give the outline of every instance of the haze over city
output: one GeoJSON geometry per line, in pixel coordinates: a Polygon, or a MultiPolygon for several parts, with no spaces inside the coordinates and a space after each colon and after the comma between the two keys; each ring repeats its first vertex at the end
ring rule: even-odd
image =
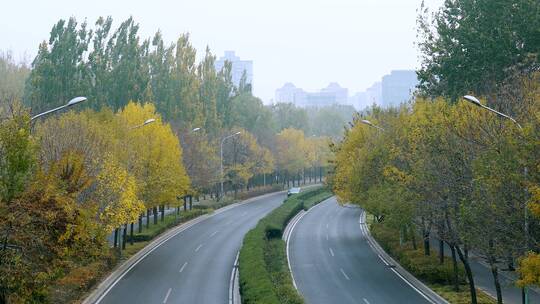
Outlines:
{"type": "MultiPolygon", "coordinates": [[[[83,1],[55,0],[51,1],[8,1],[0,12],[0,50],[11,50],[16,58],[25,58],[29,61],[36,55],[39,42],[48,39],[51,28],[60,18],[67,19],[73,16],[80,22],[87,20],[90,29],[99,16],[113,16],[114,27],[131,15],[139,25],[141,37],[150,37],[160,28],[167,43],[174,43],[181,33],[190,32],[192,44],[197,48],[200,59],[207,44],[218,58],[227,50],[234,50],[238,56],[245,60],[252,60],[254,64],[254,94],[267,103],[274,98],[274,92],[286,82],[290,82],[309,91],[317,91],[334,81],[349,89],[350,94],[364,90],[394,69],[415,69],[418,65],[418,53],[414,45],[416,38],[415,19],[422,0],[376,0],[358,1],[354,0],[318,1],[299,0],[295,1],[249,1],[245,0],[221,1],[204,0],[200,1],[152,1],[151,5],[146,1],[133,1],[127,2],[96,0],[91,5],[83,1]],[[25,11],[25,17],[11,13],[25,11]]],[[[426,6],[437,9],[443,0],[427,0],[426,6]]]]}

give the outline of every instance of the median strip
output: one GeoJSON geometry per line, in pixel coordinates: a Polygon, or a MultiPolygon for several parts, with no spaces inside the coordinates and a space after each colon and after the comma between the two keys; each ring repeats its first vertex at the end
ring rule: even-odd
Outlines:
{"type": "Polygon", "coordinates": [[[333,195],[323,187],[295,195],[287,199],[281,206],[259,221],[256,227],[246,234],[240,254],[239,262],[240,288],[243,304],[252,304],[304,303],[303,298],[295,289],[289,270],[286,252],[286,244],[282,237],[288,237],[293,229],[287,227],[287,223],[296,224],[302,215],[295,216],[304,209],[307,209],[333,195]]]}

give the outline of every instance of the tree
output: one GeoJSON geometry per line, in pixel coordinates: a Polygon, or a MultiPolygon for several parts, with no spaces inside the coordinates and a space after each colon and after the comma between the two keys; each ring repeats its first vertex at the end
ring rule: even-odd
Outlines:
{"type": "Polygon", "coordinates": [[[0,117],[3,117],[3,112],[7,112],[9,107],[13,105],[17,101],[21,101],[24,93],[24,84],[30,72],[29,67],[23,63],[16,63],[12,56],[12,52],[0,52],[0,117]]]}
{"type": "Polygon", "coordinates": [[[503,0],[452,0],[444,2],[443,7],[430,18],[427,10],[423,6],[418,21],[420,41],[419,46],[422,53],[422,65],[418,72],[421,90],[430,96],[445,96],[455,101],[463,95],[471,92],[492,97],[506,78],[512,73],[511,67],[524,71],[539,70],[540,32],[540,5],[538,1],[530,0],[507,1],[503,0]]]}
{"type": "Polygon", "coordinates": [[[306,159],[308,153],[304,133],[300,130],[289,128],[283,130],[276,135],[276,142],[275,153],[277,162],[277,169],[284,174],[288,184],[292,178],[294,186],[294,180],[307,165],[306,159]]]}
{"type": "Polygon", "coordinates": [[[89,74],[84,60],[85,52],[87,51],[91,35],[86,29],[86,23],[82,23],[79,28],[75,19],[71,18],[67,21],[61,20],[52,28],[50,37],[48,42],[41,42],[38,53],[32,64],[32,70],[28,79],[25,100],[35,114],[48,109],[63,105],[72,98],[81,95],[88,90],[90,82],[89,74]]]}

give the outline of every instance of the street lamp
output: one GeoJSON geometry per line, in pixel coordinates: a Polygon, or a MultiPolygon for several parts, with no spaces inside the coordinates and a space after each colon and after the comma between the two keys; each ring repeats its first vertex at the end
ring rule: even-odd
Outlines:
{"type": "Polygon", "coordinates": [[[223,164],[223,145],[226,139],[233,137],[242,133],[240,131],[225,137],[221,140],[220,150],[221,166],[220,164],[221,180],[221,194],[220,198],[222,197],[224,192],[224,188],[223,183],[224,185],[223,177],[224,179],[223,164]]]}
{"type": "Polygon", "coordinates": [[[153,118],[149,118],[151,119],[148,119],[141,124],[130,128],[130,130],[136,129],[147,125],[155,122],[156,120],[153,118]]]}
{"type": "Polygon", "coordinates": [[[384,129],[380,127],[375,125],[371,122],[368,120],[360,120],[360,122],[364,124],[377,129],[381,131],[384,131],[384,129]]]}
{"type": "Polygon", "coordinates": [[[501,117],[508,119],[517,125],[520,130],[522,130],[522,126],[513,118],[508,115],[504,114],[493,109],[480,103],[480,102],[476,97],[469,95],[464,95],[463,98],[478,107],[485,109],[494,113],[501,117]]]}
{"type": "MultiPolygon", "coordinates": [[[[462,98],[474,105],[494,113],[500,117],[502,117],[511,121],[519,128],[521,132],[523,132],[523,128],[515,119],[510,116],[495,110],[489,107],[482,104],[475,96],[470,95],[466,95],[462,98]]],[[[528,213],[528,209],[525,203],[524,212],[524,230],[526,246],[527,250],[529,249],[529,234],[528,213]]],[[[522,303],[529,303],[528,298],[528,292],[526,287],[522,287],[522,303]]],[[[524,175],[526,179],[528,168],[524,167],[524,175]]]]}
{"type": "Polygon", "coordinates": [[[85,97],[76,97],[72,99],[68,102],[68,103],[59,107],[43,112],[32,117],[31,116],[31,121],[32,121],[42,116],[52,113],[71,106],[75,105],[79,103],[87,100],[87,98],[85,97]]]}
{"type": "MultiPolygon", "coordinates": [[[[134,126],[128,129],[131,130],[129,131],[143,127],[156,121],[153,117],[149,119],[145,120],[142,124],[134,126]]],[[[124,228],[122,243],[121,245],[122,249],[125,249],[127,234],[127,223],[124,228]]],[[[132,221],[130,225],[131,244],[133,245],[133,236],[134,230],[133,232],[134,227],[134,223],[132,221]]],[[[141,231],[142,227],[142,218],[143,217],[139,216],[139,232],[141,231]]],[[[132,149],[128,149],[128,161],[127,159],[128,164],[127,166],[129,171],[130,150],[132,149]]],[[[115,243],[117,237],[115,235],[115,243]]]]}

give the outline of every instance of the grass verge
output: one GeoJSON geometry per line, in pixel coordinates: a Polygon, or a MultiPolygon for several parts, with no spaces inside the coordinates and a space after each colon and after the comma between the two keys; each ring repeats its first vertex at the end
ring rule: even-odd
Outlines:
{"type": "MultiPolygon", "coordinates": [[[[448,301],[453,304],[463,304],[470,303],[470,297],[469,288],[466,282],[463,266],[460,264],[458,270],[459,291],[455,291],[453,283],[454,274],[452,261],[451,258],[445,258],[444,263],[441,264],[437,255],[433,254],[426,256],[421,248],[414,249],[412,242],[408,241],[401,245],[399,239],[399,231],[384,224],[371,221],[370,227],[370,231],[372,235],[386,252],[392,256],[399,264],[437,293],[448,301]]],[[[478,304],[496,304],[495,300],[481,290],[477,290],[478,304]]]]}
{"type": "Polygon", "coordinates": [[[286,254],[285,243],[281,238],[288,221],[303,209],[307,209],[333,195],[327,189],[320,187],[289,197],[282,205],[260,220],[256,227],[246,234],[240,253],[239,261],[240,289],[243,304],[275,304],[282,303],[297,304],[304,303],[303,299],[294,288],[288,267],[286,254]]]}

